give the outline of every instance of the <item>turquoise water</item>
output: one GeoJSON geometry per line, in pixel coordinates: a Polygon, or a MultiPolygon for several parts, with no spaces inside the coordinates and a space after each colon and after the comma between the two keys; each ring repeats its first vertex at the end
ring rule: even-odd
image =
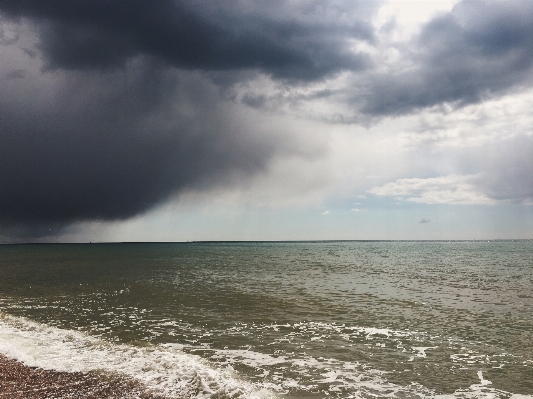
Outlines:
{"type": "Polygon", "coordinates": [[[346,398],[395,397],[533,398],[533,241],[461,242],[334,242],[246,243],[0,245],[0,351],[29,365],[66,371],[96,370],[129,374],[171,397],[218,397],[346,398]]]}

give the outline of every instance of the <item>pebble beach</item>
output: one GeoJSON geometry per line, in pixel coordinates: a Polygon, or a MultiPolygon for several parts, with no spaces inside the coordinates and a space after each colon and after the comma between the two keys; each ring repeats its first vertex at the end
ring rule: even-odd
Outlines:
{"type": "Polygon", "coordinates": [[[162,396],[151,394],[137,381],[119,376],[103,376],[96,373],[68,372],[60,372],[25,366],[24,364],[0,354],[0,399],[50,399],[54,398],[69,399],[99,399],[103,398],[124,399],[166,399],[162,396]]]}

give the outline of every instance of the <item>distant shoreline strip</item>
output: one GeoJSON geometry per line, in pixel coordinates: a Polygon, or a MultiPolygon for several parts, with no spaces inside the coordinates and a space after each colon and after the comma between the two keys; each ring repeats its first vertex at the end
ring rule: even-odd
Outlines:
{"type": "Polygon", "coordinates": [[[169,399],[166,397],[149,392],[142,384],[136,380],[118,375],[104,375],[99,373],[61,372],[26,366],[22,363],[0,354],[0,399],[35,399],[52,398],[73,399],[77,398],[92,399],[110,398],[123,399],[169,399]]]}

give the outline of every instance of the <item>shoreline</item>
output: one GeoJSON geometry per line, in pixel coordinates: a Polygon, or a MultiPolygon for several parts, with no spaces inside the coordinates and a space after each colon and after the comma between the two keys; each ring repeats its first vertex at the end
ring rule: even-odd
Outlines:
{"type": "Polygon", "coordinates": [[[46,399],[50,398],[73,399],[101,399],[105,398],[124,399],[169,399],[163,396],[151,393],[139,382],[133,379],[117,375],[106,376],[95,372],[86,373],[80,372],[62,372],[26,366],[22,362],[11,359],[0,353],[0,399],[46,399]]]}

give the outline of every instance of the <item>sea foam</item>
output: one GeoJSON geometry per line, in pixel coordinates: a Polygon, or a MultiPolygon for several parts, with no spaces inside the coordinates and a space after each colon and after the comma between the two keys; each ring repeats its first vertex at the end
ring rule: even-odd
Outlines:
{"type": "Polygon", "coordinates": [[[96,371],[104,373],[117,373],[134,378],[142,383],[153,392],[170,397],[213,398],[274,398],[275,394],[240,379],[230,366],[220,370],[212,367],[199,356],[183,353],[177,345],[165,346],[151,345],[140,347],[130,345],[110,343],[77,331],[65,330],[37,323],[21,317],[16,317],[0,313],[0,352],[11,358],[22,362],[27,366],[66,372],[83,372],[96,371]]]}
{"type": "MultiPolygon", "coordinates": [[[[387,381],[385,372],[371,369],[357,362],[342,362],[332,358],[274,356],[249,350],[210,349],[217,360],[218,367],[200,356],[183,352],[187,345],[169,344],[136,346],[109,342],[89,335],[83,332],[62,329],[35,322],[25,318],[0,313],[0,352],[11,358],[22,362],[27,366],[66,372],[87,372],[116,373],[136,379],[153,392],[172,398],[252,398],[273,398],[289,393],[294,389],[300,391],[313,391],[317,384],[329,384],[329,394],[335,396],[336,392],[347,398],[393,397],[411,397],[444,399],[467,398],[477,399],[488,398],[533,399],[530,395],[513,394],[492,387],[492,382],[484,378],[482,371],[478,372],[479,383],[464,389],[460,389],[451,394],[438,394],[416,382],[403,387],[387,381]],[[311,371],[319,372],[320,378],[308,385],[292,378],[279,378],[275,375],[269,375],[266,367],[281,364],[304,375],[311,371]],[[260,376],[265,378],[262,383],[252,383],[241,378],[233,369],[234,364],[243,364],[265,372],[260,376]]],[[[377,336],[388,337],[410,335],[409,331],[397,331],[385,329],[354,328],[371,341],[377,336]]],[[[419,356],[423,356],[430,347],[416,347],[419,356]]]]}

